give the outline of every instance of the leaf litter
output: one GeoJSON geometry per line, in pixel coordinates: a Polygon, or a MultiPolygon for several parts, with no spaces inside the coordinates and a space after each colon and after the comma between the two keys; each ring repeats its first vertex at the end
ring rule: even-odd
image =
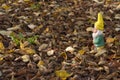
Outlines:
{"type": "Polygon", "coordinates": [[[9,1],[4,0],[0,0],[0,80],[119,80],[120,78],[120,50],[120,30],[118,29],[120,24],[119,13],[119,5],[120,7],[119,1],[105,0],[101,1],[97,0],[54,0],[48,1],[50,0],[7,0],[9,1]],[[93,25],[96,20],[96,16],[99,11],[102,11],[104,15],[105,27],[105,33],[106,47],[105,45],[106,50],[105,55],[97,56],[94,54],[89,54],[93,47],[91,32],[93,28],[93,25]]]}

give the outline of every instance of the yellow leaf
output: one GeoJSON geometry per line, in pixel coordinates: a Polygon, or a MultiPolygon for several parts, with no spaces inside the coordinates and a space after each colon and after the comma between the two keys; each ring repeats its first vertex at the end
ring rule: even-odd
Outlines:
{"type": "Polygon", "coordinates": [[[35,54],[36,53],[34,49],[29,48],[25,48],[23,49],[26,53],[27,54],[35,54]]]}
{"type": "Polygon", "coordinates": [[[46,28],[44,31],[44,33],[48,32],[49,30],[49,28],[46,28]]]}
{"type": "Polygon", "coordinates": [[[72,75],[70,74],[64,70],[59,70],[55,72],[57,74],[55,75],[59,77],[63,80],[65,80],[70,76],[72,75]]]}
{"type": "Polygon", "coordinates": [[[24,49],[25,46],[24,45],[21,41],[20,43],[20,49],[24,49]]]}
{"type": "Polygon", "coordinates": [[[3,55],[0,54],[0,61],[4,60],[3,59],[3,55]]]}
{"type": "Polygon", "coordinates": [[[3,4],[2,7],[3,9],[7,10],[11,8],[11,7],[5,4],[3,4]]]}
{"type": "Polygon", "coordinates": [[[115,41],[115,38],[111,38],[109,36],[106,40],[107,43],[111,43],[115,41]]]}
{"type": "Polygon", "coordinates": [[[0,42],[0,50],[4,50],[5,48],[2,42],[0,42]]]}
{"type": "Polygon", "coordinates": [[[22,50],[27,54],[35,54],[36,53],[34,49],[28,47],[24,47],[27,45],[24,43],[20,42],[20,49],[22,50]]]}
{"type": "Polygon", "coordinates": [[[105,3],[105,4],[109,4],[113,1],[111,0],[106,0],[105,3]]]}
{"type": "Polygon", "coordinates": [[[30,2],[30,0],[24,0],[24,2],[30,2]]]}
{"type": "Polygon", "coordinates": [[[78,53],[82,55],[85,53],[85,50],[82,49],[81,51],[80,49],[78,53]]]}
{"type": "Polygon", "coordinates": [[[14,51],[14,49],[10,49],[12,50],[8,50],[8,53],[13,53],[14,51]]]}
{"type": "Polygon", "coordinates": [[[40,65],[44,65],[45,63],[41,60],[37,63],[40,65]]]}
{"type": "Polygon", "coordinates": [[[0,57],[0,61],[4,60],[3,59],[3,57],[0,57]]]}
{"type": "Polygon", "coordinates": [[[39,68],[40,65],[44,65],[44,62],[41,60],[40,60],[37,65],[39,68]]]}

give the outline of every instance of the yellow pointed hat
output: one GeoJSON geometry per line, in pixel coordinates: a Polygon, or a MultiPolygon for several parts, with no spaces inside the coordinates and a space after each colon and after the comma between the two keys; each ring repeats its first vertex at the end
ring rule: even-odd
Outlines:
{"type": "Polygon", "coordinates": [[[94,25],[95,25],[95,28],[99,30],[104,30],[104,23],[103,18],[101,12],[98,13],[98,18],[94,25]]]}

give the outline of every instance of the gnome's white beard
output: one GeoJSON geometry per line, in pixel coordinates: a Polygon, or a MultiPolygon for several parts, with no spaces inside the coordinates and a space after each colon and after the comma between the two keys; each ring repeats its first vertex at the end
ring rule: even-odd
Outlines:
{"type": "Polygon", "coordinates": [[[92,36],[94,40],[97,36],[102,35],[103,35],[103,31],[99,30],[98,29],[96,33],[95,34],[93,31],[92,36]]]}

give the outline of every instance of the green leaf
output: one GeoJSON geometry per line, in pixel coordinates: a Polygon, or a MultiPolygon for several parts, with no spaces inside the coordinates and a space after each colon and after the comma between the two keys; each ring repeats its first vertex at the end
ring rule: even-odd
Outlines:
{"type": "Polygon", "coordinates": [[[37,41],[38,36],[36,34],[35,36],[28,38],[27,39],[28,42],[32,44],[35,44],[36,39],[37,41]]]}
{"type": "Polygon", "coordinates": [[[25,40],[25,39],[22,33],[19,33],[18,35],[18,39],[21,40],[25,40]]]}
{"type": "Polygon", "coordinates": [[[12,34],[11,32],[10,36],[13,42],[17,45],[21,44],[20,43],[20,41],[13,32],[12,34]]]}
{"type": "Polygon", "coordinates": [[[38,10],[40,8],[40,4],[38,3],[34,4],[32,4],[31,6],[31,10],[32,9],[38,10]]]}

